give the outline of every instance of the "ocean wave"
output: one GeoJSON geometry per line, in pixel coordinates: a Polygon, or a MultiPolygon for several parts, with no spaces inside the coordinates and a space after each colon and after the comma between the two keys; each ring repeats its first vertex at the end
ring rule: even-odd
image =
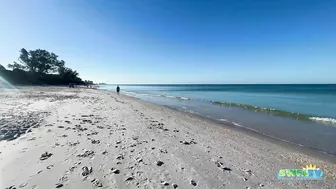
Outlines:
{"type": "Polygon", "coordinates": [[[163,95],[163,97],[172,98],[177,98],[175,96],[165,95],[163,95]]]}
{"type": "Polygon", "coordinates": [[[181,96],[177,96],[165,95],[160,95],[163,97],[176,99],[183,100],[192,100],[189,98],[181,96]]]}
{"type": "Polygon", "coordinates": [[[124,91],[120,91],[123,93],[127,95],[133,95],[138,94],[136,92],[124,91]]]}
{"type": "Polygon", "coordinates": [[[181,96],[176,96],[168,95],[158,94],[144,93],[132,91],[121,91],[125,94],[131,96],[141,95],[142,96],[146,96],[161,97],[173,99],[184,100],[191,100],[190,98],[181,96]]]}
{"type": "Polygon", "coordinates": [[[184,97],[175,97],[182,100],[192,100],[190,98],[184,97]]]}
{"type": "Polygon", "coordinates": [[[336,124],[336,119],[332,118],[320,117],[309,117],[309,119],[310,119],[317,122],[327,123],[336,124]]]}
{"type": "Polygon", "coordinates": [[[223,119],[218,119],[219,121],[226,122],[231,122],[229,121],[226,119],[221,118],[223,119]]]}
{"type": "Polygon", "coordinates": [[[281,110],[276,109],[272,108],[266,108],[255,106],[245,104],[233,103],[225,102],[211,101],[212,104],[223,106],[233,107],[237,107],[242,108],[256,112],[262,112],[267,113],[271,115],[277,116],[288,117],[300,120],[314,121],[327,124],[336,124],[336,120],[335,118],[321,117],[309,115],[298,113],[281,110]]]}
{"type": "Polygon", "coordinates": [[[246,127],[238,123],[234,122],[232,122],[235,126],[244,127],[244,128],[246,127]]]}
{"type": "Polygon", "coordinates": [[[250,105],[246,104],[234,103],[227,102],[211,101],[212,104],[223,106],[233,107],[237,107],[245,109],[256,112],[262,112],[277,116],[289,117],[302,120],[310,120],[310,116],[312,115],[307,115],[299,113],[292,112],[281,110],[271,108],[267,108],[250,105]]]}

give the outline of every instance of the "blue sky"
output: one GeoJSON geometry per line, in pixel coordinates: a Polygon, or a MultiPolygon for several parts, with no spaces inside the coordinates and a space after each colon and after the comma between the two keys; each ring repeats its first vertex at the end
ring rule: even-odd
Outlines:
{"type": "Polygon", "coordinates": [[[67,66],[78,71],[83,79],[90,79],[96,82],[122,83],[336,83],[336,0],[189,0],[100,0],[96,1],[64,0],[37,0],[27,1],[9,0],[0,2],[0,64],[5,65],[18,59],[20,48],[33,49],[41,48],[56,53],[65,61],[67,66]]]}

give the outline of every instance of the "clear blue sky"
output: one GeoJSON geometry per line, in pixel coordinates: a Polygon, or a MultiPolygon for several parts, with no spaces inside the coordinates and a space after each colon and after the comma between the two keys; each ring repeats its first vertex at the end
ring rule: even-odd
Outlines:
{"type": "Polygon", "coordinates": [[[20,48],[33,49],[41,48],[56,53],[65,61],[67,66],[78,71],[83,79],[90,79],[96,82],[121,83],[336,83],[336,0],[171,0],[94,0],[90,1],[68,0],[33,0],[29,1],[3,0],[0,4],[0,64],[5,65],[18,59],[20,48]]]}

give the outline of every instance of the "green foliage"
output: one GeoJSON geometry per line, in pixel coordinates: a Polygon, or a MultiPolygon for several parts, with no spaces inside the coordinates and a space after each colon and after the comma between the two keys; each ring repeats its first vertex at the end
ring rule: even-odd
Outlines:
{"type": "Polygon", "coordinates": [[[58,60],[58,55],[55,54],[51,52],[51,53],[45,50],[39,49],[27,51],[24,47],[20,50],[19,63],[15,62],[13,63],[15,64],[9,64],[8,67],[13,69],[18,68],[18,69],[27,70],[31,72],[38,73],[44,73],[44,74],[57,72],[59,67],[63,67],[65,63],[63,60],[58,60]]]}
{"type": "Polygon", "coordinates": [[[83,82],[87,85],[93,85],[94,83],[92,82],[94,81],[86,80],[83,82]]]}
{"type": "Polygon", "coordinates": [[[13,84],[35,84],[58,85],[66,85],[70,83],[85,84],[78,76],[79,76],[78,72],[69,68],[65,67],[65,61],[62,60],[58,60],[58,55],[48,52],[49,51],[39,49],[27,51],[26,49],[22,48],[20,51],[20,55],[18,59],[19,63],[14,61],[14,63],[7,66],[13,70],[7,70],[0,64],[0,76],[8,81],[13,84]]]}
{"type": "Polygon", "coordinates": [[[6,68],[2,65],[0,63],[0,71],[6,70],[6,68]]]}
{"type": "Polygon", "coordinates": [[[19,64],[18,63],[14,61],[14,63],[12,64],[8,64],[8,68],[10,68],[14,70],[15,69],[25,70],[27,68],[23,65],[19,64]]]}

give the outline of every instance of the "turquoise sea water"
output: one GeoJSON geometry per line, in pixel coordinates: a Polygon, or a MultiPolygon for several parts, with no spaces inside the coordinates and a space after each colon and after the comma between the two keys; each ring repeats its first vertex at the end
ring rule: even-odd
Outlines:
{"type": "MultiPolygon", "coordinates": [[[[331,147],[332,142],[336,142],[336,130],[336,84],[306,85],[203,85],[121,85],[121,89],[124,94],[132,96],[159,104],[168,106],[183,111],[189,112],[235,125],[253,130],[270,136],[330,153],[336,154],[336,148],[331,147]],[[304,136],[309,132],[314,134],[307,134],[316,138],[308,139],[304,136]],[[294,131],[296,135],[292,134],[294,131]]],[[[116,85],[101,85],[100,89],[115,90],[116,85]]]]}

